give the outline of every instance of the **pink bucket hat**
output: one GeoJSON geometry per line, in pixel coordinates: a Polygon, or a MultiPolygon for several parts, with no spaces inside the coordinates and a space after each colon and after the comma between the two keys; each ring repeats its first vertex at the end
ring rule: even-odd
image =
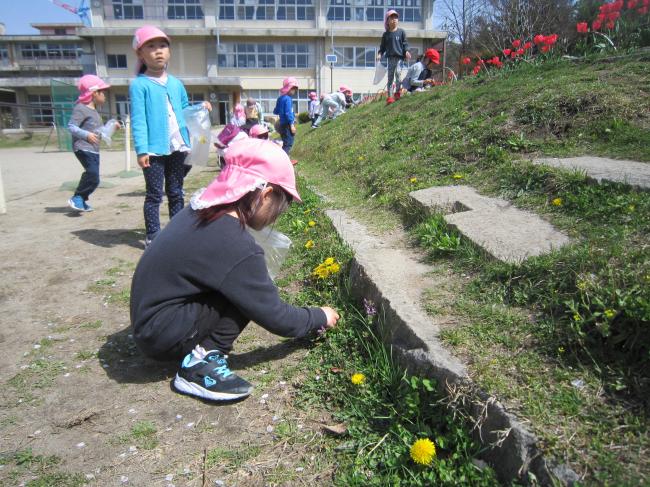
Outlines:
{"type": "Polygon", "coordinates": [[[268,140],[252,138],[248,138],[236,143],[229,148],[225,155],[225,167],[215,179],[207,187],[195,192],[190,201],[191,208],[195,210],[236,202],[249,192],[262,187],[267,183],[271,183],[279,185],[297,201],[302,202],[296,188],[294,170],[288,156],[280,146],[268,140]]]}
{"type": "MultiPolygon", "coordinates": [[[[138,28],[135,33],[132,42],[132,48],[136,51],[142,47],[147,42],[153,39],[161,38],[166,40],[171,45],[171,39],[161,30],[155,26],[145,25],[145,26],[138,28]]],[[[139,73],[141,66],[142,68],[142,63],[139,58],[136,64],[136,73],[139,73]]]]}
{"type": "Polygon", "coordinates": [[[390,16],[395,15],[399,18],[399,13],[395,10],[391,9],[386,12],[384,18],[384,26],[386,31],[388,31],[388,21],[390,16]]]}
{"type": "Polygon", "coordinates": [[[280,90],[281,95],[287,94],[293,87],[298,88],[298,84],[296,78],[294,77],[288,77],[283,80],[283,86],[280,90]]]}
{"type": "Polygon", "coordinates": [[[339,91],[345,94],[346,93],[350,93],[350,95],[352,94],[352,90],[346,85],[342,85],[339,87],[339,91]]]}
{"type": "Polygon", "coordinates": [[[80,94],[76,102],[85,104],[90,102],[92,99],[92,93],[102,90],[107,89],[111,86],[95,75],[88,74],[81,77],[77,85],[80,94]]]}
{"type": "Polygon", "coordinates": [[[263,125],[259,124],[255,124],[250,130],[249,133],[250,137],[257,137],[260,135],[264,134],[269,133],[269,131],[267,127],[263,125]]]}
{"type": "Polygon", "coordinates": [[[314,100],[318,97],[317,93],[313,91],[308,94],[309,98],[309,99],[314,100]]]}

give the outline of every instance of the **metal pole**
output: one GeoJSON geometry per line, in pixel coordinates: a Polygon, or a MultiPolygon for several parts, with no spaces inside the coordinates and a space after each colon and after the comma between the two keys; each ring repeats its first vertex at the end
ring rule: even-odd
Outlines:
{"type": "MultiPolygon", "coordinates": [[[[335,55],[334,48],[334,25],[332,20],[331,22],[331,53],[335,55]]],[[[330,63],[330,93],[334,93],[333,84],[333,64],[335,63],[330,63]]]]}
{"type": "Polygon", "coordinates": [[[7,210],[6,207],[5,199],[4,188],[1,171],[0,169],[0,214],[5,214],[7,210]]]}
{"type": "Polygon", "coordinates": [[[131,168],[131,151],[130,136],[131,138],[130,129],[130,116],[127,115],[125,122],[125,172],[129,172],[131,168]]]}

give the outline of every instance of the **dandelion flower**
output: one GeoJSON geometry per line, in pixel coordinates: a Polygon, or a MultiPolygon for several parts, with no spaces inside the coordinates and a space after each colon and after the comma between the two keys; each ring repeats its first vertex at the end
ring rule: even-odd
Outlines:
{"type": "Polygon", "coordinates": [[[561,198],[557,198],[553,199],[552,202],[551,202],[553,206],[562,206],[562,202],[563,203],[561,198]]]}
{"type": "Polygon", "coordinates": [[[309,240],[305,243],[304,247],[307,249],[313,248],[314,244],[313,240],[309,240]]]}
{"type": "Polygon", "coordinates": [[[411,177],[410,180],[410,182],[414,184],[415,183],[417,183],[417,177],[411,177]]]}
{"type": "Polygon", "coordinates": [[[356,385],[360,385],[364,383],[366,378],[364,374],[360,373],[356,373],[351,376],[351,380],[352,384],[356,385]]]}
{"type": "Polygon", "coordinates": [[[335,261],[333,257],[329,257],[322,263],[326,266],[328,266],[334,264],[335,261]]]}
{"type": "Polygon", "coordinates": [[[340,268],[340,266],[338,263],[334,262],[334,263],[328,266],[327,268],[329,272],[333,274],[339,272],[340,268]]]}
{"type": "Polygon", "coordinates": [[[577,322],[581,320],[581,318],[579,314],[577,313],[576,312],[573,316],[573,320],[577,322]]]}
{"type": "Polygon", "coordinates": [[[558,347],[557,351],[561,354],[565,352],[565,348],[563,347],[558,347]]]}
{"type": "Polygon", "coordinates": [[[457,180],[462,179],[463,179],[464,176],[461,174],[457,173],[453,175],[453,178],[457,180]]]}
{"type": "Polygon", "coordinates": [[[615,310],[611,309],[605,309],[604,313],[605,317],[606,317],[609,319],[613,318],[616,314],[615,310]]]}
{"type": "Polygon", "coordinates": [[[312,220],[311,219],[308,223],[309,228],[310,227],[314,227],[316,224],[316,222],[312,220]]]}
{"type": "Polygon", "coordinates": [[[411,447],[410,451],[410,455],[414,462],[423,465],[430,465],[436,456],[436,450],[435,445],[432,441],[427,438],[423,439],[418,439],[411,447]]]}

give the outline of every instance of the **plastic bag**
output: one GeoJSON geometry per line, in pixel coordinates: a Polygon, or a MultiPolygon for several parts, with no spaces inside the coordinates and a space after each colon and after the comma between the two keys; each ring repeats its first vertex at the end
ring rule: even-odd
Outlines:
{"type": "Polygon", "coordinates": [[[257,243],[264,251],[265,259],[270,276],[273,280],[278,273],[288,253],[290,247],[292,243],[289,237],[279,232],[274,230],[270,226],[258,231],[248,227],[248,230],[255,239],[257,243]]]}
{"type": "Polygon", "coordinates": [[[120,125],[120,123],[115,119],[109,119],[102,127],[98,129],[99,134],[102,140],[106,145],[110,147],[112,143],[112,137],[115,132],[120,125]]]}
{"type": "Polygon", "coordinates": [[[211,125],[208,110],[201,104],[196,104],[183,109],[183,113],[190,136],[191,151],[183,163],[189,165],[194,165],[207,166],[209,156],[211,135],[210,132],[211,125]]]}
{"type": "Polygon", "coordinates": [[[376,63],[374,76],[373,83],[375,85],[379,84],[387,74],[387,68],[385,64],[381,61],[377,61],[376,63]]]}

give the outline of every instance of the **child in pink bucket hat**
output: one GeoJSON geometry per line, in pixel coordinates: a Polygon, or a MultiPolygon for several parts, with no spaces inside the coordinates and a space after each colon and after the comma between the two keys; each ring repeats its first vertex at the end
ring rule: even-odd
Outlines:
{"type": "Polygon", "coordinates": [[[131,292],[131,316],[134,340],[144,354],[160,360],[182,360],[173,385],[178,392],[214,401],[233,400],[247,397],[252,391],[251,384],[230,371],[227,359],[235,341],[249,322],[253,321],[272,333],[286,337],[302,337],[314,331],[335,327],[339,314],[330,307],[294,307],[280,300],[277,288],[269,276],[263,250],[245,227],[257,230],[272,224],[292,200],[301,201],[296,189],[294,172],[286,152],[271,141],[250,138],[234,144],[226,154],[226,165],[217,178],[205,188],[194,194],[189,205],[175,216],[141,257],[133,277],[131,292]]]}
{"type": "MultiPolygon", "coordinates": [[[[167,198],[170,219],[184,207],[183,186],[184,178],[187,172],[184,162],[191,149],[190,135],[182,111],[190,105],[187,93],[182,81],[166,72],[171,55],[169,37],[156,26],[146,25],[135,30],[132,44],[138,59],[137,77],[129,84],[132,130],[138,165],[142,168],[146,185],[146,192],[143,210],[145,225],[145,248],[149,245],[160,231],[160,207],[164,193],[167,198]]],[[[206,109],[211,110],[212,106],[208,101],[202,103],[206,109]]]]}
{"type": "Polygon", "coordinates": [[[280,95],[277,100],[273,113],[279,116],[278,130],[281,136],[283,143],[282,149],[289,154],[294,143],[294,137],[296,132],[295,121],[295,116],[293,110],[293,102],[292,97],[296,96],[298,91],[298,84],[296,78],[292,77],[288,77],[283,80],[283,85],[280,91],[280,95]]]}
{"type": "Polygon", "coordinates": [[[400,62],[405,59],[410,61],[411,55],[408,49],[408,43],[405,31],[398,27],[399,19],[399,13],[393,9],[389,9],[385,14],[384,19],[384,25],[385,31],[383,34],[377,56],[377,62],[380,62],[382,55],[386,55],[388,76],[387,85],[387,104],[391,104],[401,96],[401,84],[399,66],[400,62]],[[397,91],[393,92],[393,80],[397,91]],[[392,97],[395,92],[395,98],[392,97]]]}
{"type": "Polygon", "coordinates": [[[311,123],[314,123],[318,117],[320,106],[320,102],[317,94],[315,91],[311,91],[308,96],[310,100],[308,104],[308,111],[311,123]]]}
{"type": "Polygon", "coordinates": [[[94,210],[88,203],[89,196],[96,190],[100,182],[99,166],[100,162],[100,137],[99,132],[102,125],[102,121],[97,109],[106,102],[106,92],[111,86],[97,76],[89,74],[81,77],[77,85],[79,93],[68,124],[68,128],[72,136],[73,150],[84,170],[74,194],[68,201],[68,205],[74,210],[80,212],[88,212],[94,210]]]}

